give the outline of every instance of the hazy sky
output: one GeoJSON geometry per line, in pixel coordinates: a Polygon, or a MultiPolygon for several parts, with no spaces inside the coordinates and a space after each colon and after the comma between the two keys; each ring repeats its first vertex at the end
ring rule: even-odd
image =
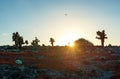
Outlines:
{"type": "Polygon", "coordinates": [[[44,44],[49,45],[49,38],[52,37],[56,40],[55,45],[64,45],[71,41],[70,39],[85,38],[89,40],[96,45],[101,43],[100,42],[99,40],[95,39],[96,35],[96,31],[100,30],[100,31],[104,29],[105,30],[108,37],[108,38],[105,43],[105,45],[111,44],[116,45],[120,45],[120,0],[0,0],[0,45],[5,45],[9,44],[11,45],[13,44],[12,39],[12,33],[17,31],[23,36],[25,40],[27,40],[31,42],[34,38],[35,36],[42,41],[38,44],[44,44]],[[67,16],[64,15],[67,14],[67,16]]]}

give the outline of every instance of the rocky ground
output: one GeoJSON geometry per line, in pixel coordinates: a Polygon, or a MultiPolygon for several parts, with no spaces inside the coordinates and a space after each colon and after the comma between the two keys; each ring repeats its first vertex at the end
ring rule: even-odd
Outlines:
{"type": "Polygon", "coordinates": [[[107,47],[103,48],[99,47],[89,48],[85,50],[76,50],[72,48],[60,47],[55,48],[55,47],[53,48],[42,48],[38,50],[26,50],[22,51],[10,50],[1,51],[0,54],[0,79],[120,79],[120,47],[107,47]]]}

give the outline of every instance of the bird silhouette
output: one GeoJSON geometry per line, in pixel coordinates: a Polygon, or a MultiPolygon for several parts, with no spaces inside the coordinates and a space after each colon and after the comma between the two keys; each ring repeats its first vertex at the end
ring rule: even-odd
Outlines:
{"type": "Polygon", "coordinates": [[[69,14],[65,13],[64,15],[67,16],[69,14]]]}

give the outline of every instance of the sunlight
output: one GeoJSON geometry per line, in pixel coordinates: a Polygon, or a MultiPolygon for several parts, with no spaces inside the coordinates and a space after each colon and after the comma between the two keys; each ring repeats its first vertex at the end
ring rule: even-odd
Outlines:
{"type": "Polygon", "coordinates": [[[77,33],[73,33],[71,32],[69,33],[65,33],[61,38],[60,46],[61,45],[65,45],[69,46],[74,47],[74,41],[78,39],[79,38],[80,38],[78,34],[77,33]]]}

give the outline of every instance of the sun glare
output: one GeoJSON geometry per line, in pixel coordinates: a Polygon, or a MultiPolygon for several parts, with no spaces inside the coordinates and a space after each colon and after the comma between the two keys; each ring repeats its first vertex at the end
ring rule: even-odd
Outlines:
{"type": "Polygon", "coordinates": [[[72,47],[74,47],[74,41],[78,39],[79,37],[77,33],[68,33],[64,34],[61,38],[61,42],[60,45],[67,45],[68,47],[68,45],[72,47]]]}

